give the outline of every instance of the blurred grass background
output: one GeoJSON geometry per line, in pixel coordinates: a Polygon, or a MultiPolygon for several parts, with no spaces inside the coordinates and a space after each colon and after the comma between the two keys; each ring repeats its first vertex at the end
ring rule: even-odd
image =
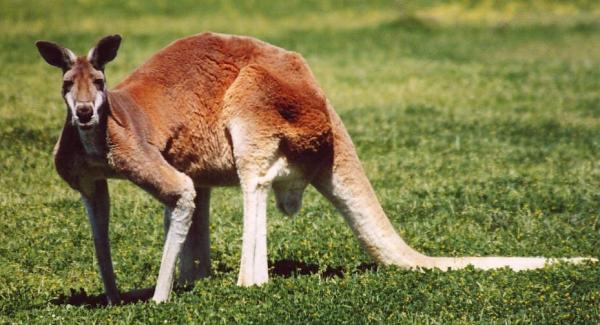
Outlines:
{"type": "MultiPolygon", "coordinates": [[[[451,273],[402,271],[390,266],[365,272],[359,265],[370,262],[339,215],[311,189],[307,194],[302,212],[292,220],[283,216],[269,203],[269,259],[273,262],[287,259],[345,271],[342,277],[324,278],[317,274],[292,277],[274,276],[266,287],[245,289],[235,287],[241,243],[241,195],[237,189],[215,189],[211,209],[211,240],[215,277],[199,282],[192,291],[175,295],[169,304],[157,306],[146,303],[99,309],[51,304],[51,300],[75,287],[97,295],[103,290],[95,264],[89,227],[77,195],[55,174],[50,155],[66,114],[60,95],[60,73],[41,60],[33,44],[38,38],[56,41],[83,55],[103,35],[119,32],[124,38],[118,58],[106,68],[110,86],[115,84],[155,52],[177,38],[209,30],[218,32],[250,35],[303,54],[351,133],[367,172],[386,211],[402,236],[417,249],[433,255],[527,255],[600,257],[600,5],[595,1],[218,1],[0,1],[0,229],[0,322],[34,323],[61,322],[255,322],[260,323],[351,322],[557,322],[600,323],[600,272],[598,265],[560,266],[529,272],[463,270],[451,273]]],[[[124,181],[111,181],[113,258],[121,290],[153,286],[158,269],[162,245],[162,208],[145,193],[124,181]]]]}

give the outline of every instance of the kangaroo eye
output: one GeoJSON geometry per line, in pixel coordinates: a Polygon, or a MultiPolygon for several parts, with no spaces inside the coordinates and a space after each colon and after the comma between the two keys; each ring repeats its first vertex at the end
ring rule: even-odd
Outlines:
{"type": "Polygon", "coordinates": [[[102,90],[104,87],[104,80],[102,79],[95,79],[93,82],[95,86],[96,86],[98,90],[102,90]]]}

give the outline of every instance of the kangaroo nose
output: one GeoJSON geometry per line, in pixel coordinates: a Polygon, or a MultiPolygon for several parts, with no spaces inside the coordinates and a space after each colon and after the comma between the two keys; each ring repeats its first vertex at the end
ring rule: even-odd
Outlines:
{"type": "Polygon", "coordinates": [[[78,105],[76,109],[76,114],[78,118],[81,123],[86,123],[90,121],[92,117],[93,113],[93,109],[91,105],[87,104],[82,104],[84,105],[78,105]]]}

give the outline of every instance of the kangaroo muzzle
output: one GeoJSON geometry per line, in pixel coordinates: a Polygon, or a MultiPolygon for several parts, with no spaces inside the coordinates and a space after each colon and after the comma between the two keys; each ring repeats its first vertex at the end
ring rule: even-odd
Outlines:
{"type": "Polygon", "coordinates": [[[90,122],[93,116],[93,104],[91,103],[86,103],[82,104],[78,103],[76,109],[76,114],[79,122],[83,124],[90,122]]]}

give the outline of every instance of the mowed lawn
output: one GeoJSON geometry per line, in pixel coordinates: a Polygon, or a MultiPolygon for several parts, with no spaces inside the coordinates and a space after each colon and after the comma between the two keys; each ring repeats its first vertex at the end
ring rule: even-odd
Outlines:
{"type": "MultiPolygon", "coordinates": [[[[198,282],[192,290],[180,290],[164,305],[142,302],[114,307],[88,306],[103,290],[95,262],[90,228],[77,194],[58,178],[52,163],[52,150],[67,113],[60,95],[61,71],[47,65],[39,56],[33,42],[41,38],[59,42],[82,54],[105,34],[120,33],[124,39],[117,59],[107,67],[108,85],[114,85],[155,52],[177,38],[209,30],[251,35],[303,54],[349,130],[368,175],[389,218],[406,241],[419,250],[432,255],[592,256],[600,259],[600,6],[594,2],[511,1],[497,6],[488,1],[433,2],[361,1],[207,1],[200,4],[193,1],[0,1],[0,323],[130,323],[239,322],[246,323],[497,322],[600,323],[600,264],[558,265],[539,270],[515,273],[508,270],[414,271],[372,265],[339,214],[311,188],[298,217],[284,217],[269,199],[268,241],[271,281],[263,287],[241,288],[235,286],[241,249],[242,201],[239,189],[215,189],[211,205],[212,277],[198,282]]],[[[111,181],[112,210],[110,235],[119,287],[123,291],[154,286],[158,271],[163,241],[162,207],[147,194],[125,181],[111,181]]]]}

